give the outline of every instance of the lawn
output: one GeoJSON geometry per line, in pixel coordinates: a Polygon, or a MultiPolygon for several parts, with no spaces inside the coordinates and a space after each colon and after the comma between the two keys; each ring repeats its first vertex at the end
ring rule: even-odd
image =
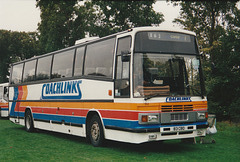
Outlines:
{"type": "Polygon", "coordinates": [[[86,142],[84,138],[62,134],[39,130],[34,133],[29,133],[24,130],[24,127],[12,123],[6,119],[0,119],[0,161],[239,161],[240,157],[240,125],[236,125],[225,122],[217,123],[218,133],[211,137],[217,142],[214,144],[198,144],[183,143],[179,140],[164,141],[163,143],[151,143],[138,145],[130,144],[108,141],[105,147],[96,148],[86,142]]]}

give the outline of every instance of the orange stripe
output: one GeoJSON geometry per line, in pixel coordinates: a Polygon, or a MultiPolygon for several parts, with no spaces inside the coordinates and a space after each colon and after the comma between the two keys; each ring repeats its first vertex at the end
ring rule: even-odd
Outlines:
{"type": "Polygon", "coordinates": [[[0,106],[8,106],[8,103],[0,103],[0,106]]]}
{"type": "Polygon", "coordinates": [[[27,86],[22,86],[23,93],[22,100],[26,100],[26,99],[28,95],[28,91],[27,86]]]}
{"type": "Polygon", "coordinates": [[[194,102],[190,102],[170,103],[113,103],[93,102],[23,102],[22,101],[21,106],[26,107],[28,106],[33,107],[41,107],[58,108],[56,107],[63,108],[73,108],[90,109],[95,108],[93,109],[104,110],[102,109],[109,110],[128,110],[133,111],[137,110],[146,111],[160,111],[162,110],[161,107],[166,106],[184,106],[192,105],[193,109],[193,112],[196,108],[196,110],[200,110],[203,109],[203,110],[207,109],[207,101],[195,101],[194,102]]]}

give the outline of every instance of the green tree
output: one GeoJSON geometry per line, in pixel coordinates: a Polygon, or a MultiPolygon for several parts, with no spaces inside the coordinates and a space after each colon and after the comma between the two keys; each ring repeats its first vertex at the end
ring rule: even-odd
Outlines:
{"type": "Polygon", "coordinates": [[[211,100],[210,105],[213,110],[220,118],[225,119],[232,120],[230,121],[240,122],[240,106],[239,108],[240,100],[240,48],[239,50],[240,44],[240,21],[239,23],[240,15],[240,10],[236,8],[233,10],[233,14],[228,16],[229,23],[225,34],[220,37],[221,45],[216,48],[215,51],[217,54],[215,68],[214,72],[212,76],[209,80],[209,99],[211,100]],[[214,109],[213,106],[215,106],[219,109],[214,109]]]}
{"type": "MultiPolygon", "coordinates": [[[[43,47],[44,47],[45,51],[45,52],[49,52],[61,49],[63,48],[74,44],[73,39],[73,33],[76,34],[77,33],[71,29],[73,29],[75,12],[74,9],[77,2],[77,0],[68,0],[70,1],[61,0],[57,1],[53,0],[37,0],[37,7],[39,7],[41,12],[41,21],[38,25],[38,29],[40,33],[40,42],[43,47]]],[[[85,33],[83,31],[79,33],[81,34],[85,33]]]]}
{"type": "Polygon", "coordinates": [[[239,32],[236,28],[239,24],[239,11],[236,6],[237,1],[201,1],[197,2],[182,2],[178,3],[181,7],[180,18],[174,20],[175,22],[183,25],[185,29],[191,30],[197,33],[198,38],[201,51],[204,54],[208,53],[210,57],[205,57],[203,64],[206,77],[207,88],[209,104],[209,112],[216,113],[220,120],[227,119],[232,120],[235,113],[232,112],[239,112],[240,108],[236,106],[239,101],[239,81],[239,70],[234,69],[234,67],[238,67],[240,55],[238,47],[239,47],[239,32]]]}
{"type": "Polygon", "coordinates": [[[96,0],[82,2],[81,0],[72,0],[68,1],[62,0],[57,1],[53,0],[49,0],[45,1],[41,0],[37,0],[37,7],[39,7],[41,11],[41,21],[38,26],[38,29],[40,33],[40,41],[41,45],[45,48],[45,52],[49,52],[60,49],[70,46],[74,45],[75,41],[79,39],[84,38],[88,33],[91,37],[96,35],[101,37],[107,35],[117,32],[121,31],[126,30],[132,27],[143,26],[149,26],[154,24],[159,25],[163,20],[163,15],[154,11],[152,5],[155,1],[154,0],[148,1],[94,1],[96,0]]]}
{"type": "Polygon", "coordinates": [[[125,30],[126,30],[133,27],[144,26],[158,25],[164,21],[163,16],[164,15],[160,13],[156,13],[153,9],[153,6],[152,6],[155,1],[154,0],[144,1],[104,1],[92,0],[93,6],[96,11],[95,12],[95,20],[92,26],[92,28],[90,28],[90,35],[106,36],[107,35],[125,30]]]}
{"type": "Polygon", "coordinates": [[[188,30],[193,31],[197,34],[200,47],[202,48],[200,48],[203,53],[207,53],[210,54],[211,60],[215,59],[214,53],[213,55],[212,49],[219,44],[218,40],[220,36],[224,34],[225,33],[225,29],[228,24],[228,19],[229,15],[231,15],[233,10],[236,8],[236,1],[201,1],[191,2],[183,1],[176,4],[181,6],[180,17],[175,19],[174,22],[175,22],[184,26],[184,28],[188,30]]]}
{"type": "Polygon", "coordinates": [[[9,64],[12,63],[32,57],[41,53],[41,49],[38,42],[38,34],[34,32],[27,33],[23,32],[15,32],[4,30],[0,30],[0,82],[7,82],[8,80],[7,76],[9,76],[9,64]]]}
{"type": "Polygon", "coordinates": [[[6,82],[8,81],[7,76],[9,75],[8,70],[8,65],[10,58],[10,52],[8,48],[10,43],[10,32],[9,32],[5,30],[0,30],[0,83],[6,82]]]}

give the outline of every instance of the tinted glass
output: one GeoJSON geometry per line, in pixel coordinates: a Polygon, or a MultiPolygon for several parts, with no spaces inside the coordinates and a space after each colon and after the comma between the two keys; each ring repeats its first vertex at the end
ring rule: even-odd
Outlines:
{"type": "Polygon", "coordinates": [[[115,42],[115,38],[111,38],[113,39],[108,39],[103,41],[88,45],[87,47],[86,56],[85,62],[84,75],[88,75],[101,76],[105,77],[112,78],[112,74],[113,58],[114,48],[115,42]]]}
{"type": "Polygon", "coordinates": [[[54,55],[52,71],[52,78],[57,78],[72,77],[72,73],[73,63],[74,53],[75,49],[71,49],[73,50],[70,50],[63,52],[54,55]]]}
{"type": "Polygon", "coordinates": [[[77,49],[76,54],[75,63],[74,76],[80,76],[82,75],[83,61],[84,57],[84,53],[85,47],[81,47],[77,49]]]}
{"type": "Polygon", "coordinates": [[[131,37],[129,36],[127,37],[126,37],[118,39],[117,54],[116,76],[115,85],[115,97],[130,97],[130,83],[129,79],[130,69],[130,62],[128,61],[123,62],[122,59],[121,53],[124,51],[128,53],[130,52],[131,42],[131,37]]]}
{"type": "Polygon", "coordinates": [[[135,49],[135,52],[161,53],[170,54],[174,53],[179,54],[196,54],[198,53],[197,48],[195,41],[195,37],[194,36],[180,33],[168,32],[140,32],[136,34],[135,46],[134,51],[135,49]]]}
{"type": "Polygon", "coordinates": [[[118,41],[118,46],[117,53],[118,55],[121,54],[122,51],[130,51],[131,43],[131,38],[129,35],[128,37],[120,38],[118,41]]]}
{"type": "Polygon", "coordinates": [[[35,72],[36,64],[36,60],[31,60],[33,61],[25,62],[24,71],[23,78],[23,82],[33,81],[35,78],[35,72]]]}
{"type": "Polygon", "coordinates": [[[133,82],[134,84],[134,97],[161,96],[181,96],[179,95],[187,96],[191,95],[192,96],[201,96],[200,75],[200,61],[198,57],[190,55],[171,55],[147,53],[141,54],[143,53],[135,53],[134,56],[133,82]]]}
{"type": "Polygon", "coordinates": [[[12,77],[11,82],[12,84],[16,84],[21,83],[22,79],[22,73],[23,67],[23,63],[15,65],[14,64],[12,71],[12,77]]]}
{"type": "Polygon", "coordinates": [[[0,101],[3,97],[4,87],[0,86],[0,101]]]}
{"type": "Polygon", "coordinates": [[[38,80],[49,79],[50,77],[51,64],[52,60],[52,55],[38,59],[38,63],[37,67],[36,78],[38,80]]]}

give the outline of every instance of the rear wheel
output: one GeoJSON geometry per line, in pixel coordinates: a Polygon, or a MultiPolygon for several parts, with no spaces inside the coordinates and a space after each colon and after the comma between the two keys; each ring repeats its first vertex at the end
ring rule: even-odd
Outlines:
{"type": "Polygon", "coordinates": [[[28,132],[33,132],[34,130],[33,120],[32,116],[31,111],[27,110],[25,114],[25,130],[28,132]]]}
{"type": "Polygon", "coordinates": [[[89,134],[89,138],[91,142],[92,145],[96,147],[102,146],[103,144],[105,139],[104,138],[103,128],[100,118],[96,115],[95,115],[91,118],[88,129],[89,134]]]}

